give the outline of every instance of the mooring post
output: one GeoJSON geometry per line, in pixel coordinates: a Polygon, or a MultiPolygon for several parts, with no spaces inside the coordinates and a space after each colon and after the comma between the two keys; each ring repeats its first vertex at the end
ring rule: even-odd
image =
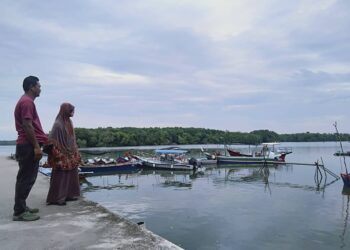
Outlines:
{"type": "Polygon", "coordinates": [[[315,171],[314,179],[317,186],[319,188],[320,185],[322,181],[323,177],[322,173],[320,169],[318,159],[315,163],[316,168],[315,171]]]}

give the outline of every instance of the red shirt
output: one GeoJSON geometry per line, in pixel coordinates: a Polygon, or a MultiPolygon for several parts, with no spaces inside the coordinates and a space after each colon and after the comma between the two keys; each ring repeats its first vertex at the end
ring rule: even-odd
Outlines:
{"type": "Polygon", "coordinates": [[[47,135],[44,132],[42,128],[40,120],[35,107],[34,100],[30,97],[26,95],[23,95],[19,100],[15,108],[14,114],[15,118],[15,124],[18,135],[18,137],[16,143],[19,144],[26,144],[30,143],[26,137],[26,135],[22,125],[24,119],[28,119],[32,121],[32,124],[34,129],[34,133],[38,143],[46,143],[48,139],[47,135]]]}

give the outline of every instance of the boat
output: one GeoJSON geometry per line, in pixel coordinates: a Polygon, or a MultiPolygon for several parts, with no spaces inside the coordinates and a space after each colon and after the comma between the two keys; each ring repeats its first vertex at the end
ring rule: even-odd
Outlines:
{"type": "Polygon", "coordinates": [[[245,157],[264,156],[273,159],[277,157],[280,161],[285,161],[285,156],[291,153],[292,153],[292,148],[285,148],[287,147],[281,148],[275,148],[276,145],[280,144],[275,142],[273,143],[261,143],[262,149],[256,150],[251,153],[247,154],[238,151],[230,148],[226,148],[230,156],[245,157]]]}
{"type": "Polygon", "coordinates": [[[249,157],[253,157],[253,154],[244,154],[240,152],[236,151],[232,149],[230,149],[228,148],[227,150],[230,156],[238,156],[249,157]]]}
{"type": "Polygon", "coordinates": [[[204,150],[202,146],[201,148],[201,152],[204,154],[206,159],[210,161],[217,161],[217,156],[221,155],[222,154],[218,151],[216,151],[212,153],[210,153],[204,150]]]}
{"type": "Polygon", "coordinates": [[[347,228],[349,218],[350,204],[350,187],[346,187],[344,184],[342,191],[342,195],[344,195],[342,210],[342,218],[344,218],[342,234],[340,236],[341,242],[342,240],[342,244],[341,248],[343,248],[347,245],[345,243],[347,228]]]}
{"type": "Polygon", "coordinates": [[[79,152],[82,153],[90,155],[103,155],[108,153],[112,153],[114,151],[101,150],[85,149],[79,149],[79,152]]]}
{"type": "Polygon", "coordinates": [[[208,159],[207,157],[203,157],[201,158],[193,158],[189,159],[189,164],[192,165],[200,166],[215,165],[217,164],[217,159],[208,159]]]}
{"type": "MultiPolygon", "coordinates": [[[[137,172],[141,170],[141,162],[135,158],[129,157],[120,157],[116,159],[108,158],[100,158],[94,157],[96,158],[86,160],[83,165],[79,166],[79,177],[86,176],[99,175],[103,175],[128,172],[129,173],[133,173],[137,172]]],[[[50,177],[52,168],[47,164],[49,163],[45,162],[40,165],[39,172],[50,177]]]]}
{"type": "Polygon", "coordinates": [[[256,150],[249,154],[244,154],[232,149],[227,149],[229,156],[225,155],[221,155],[217,156],[217,160],[218,164],[269,164],[284,163],[286,155],[292,153],[291,148],[281,148],[277,149],[274,147],[280,143],[261,143],[262,148],[260,150],[256,150]]]}
{"type": "Polygon", "coordinates": [[[194,166],[189,164],[186,162],[167,161],[151,158],[141,158],[142,164],[143,167],[148,169],[165,170],[170,170],[172,171],[177,170],[193,170],[194,168],[194,166]]]}
{"type": "MultiPolygon", "coordinates": [[[[39,167],[38,171],[42,174],[48,177],[51,177],[52,172],[52,168],[51,167],[43,166],[44,165],[40,166],[39,167]]],[[[79,172],[78,175],[79,175],[79,179],[82,179],[90,174],[93,174],[93,172],[83,172],[85,173],[79,172]]]]}
{"type": "Polygon", "coordinates": [[[340,135],[337,126],[337,122],[336,122],[332,125],[335,127],[336,133],[336,137],[338,138],[340,146],[343,159],[344,165],[344,167],[345,173],[342,173],[340,174],[343,181],[345,187],[350,187],[350,173],[348,171],[346,163],[345,154],[344,149],[343,151],[342,141],[340,137],[340,135]]]}
{"type": "Polygon", "coordinates": [[[187,150],[182,149],[178,147],[167,147],[169,148],[156,149],[155,152],[156,154],[160,154],[161,156],[161,154],[168,155],[170,157],[172,157],[172,155],[177,156],[182,156],[187,153],[187,150]]]}
{"type": "Polygon", "coordinates": [[[99,174],[115,172],[128,171],[133,171],[138,172],[141,168],[141,163],[139,160],[129,156],[130,157],[119,157],[115,160],[111,158],[98,158],[96,157],[92,159],[88,159],[85,163],[85,164],[80,166],[80,172],[83,173],[93,173],[94,175],[99,174]]]}
{"type": "Polygon", "coordinates": [[[49,177],[51,176],[52,168],[45,167],[41,166],[40,165],[38,171],[42,174],[49,177]]]}
{"type": "Polygon", "coordinates": [[[141,163],[136,161],[136,162],[117,163],[113,164],[99,165],[84,165],[79,167],[81,173],[85,173],[86,172],[95,174],[102,173],[110,172],[127,171],[137,171],[141,169],[141,163]]]}
{"type": "Polygon", "coordinates": [[[344,152],[338,151],[334,153],[334,156],[350,156],[350,151],[344,152]]]}
{"type": "Polygon", "coordinates": [[[195,164],[191,165],[185,155],[187,151],[176,147],[172,147],[170,148],[166,148],[154,150],[156,156],[147,158],[137,156],[137,157],[142,163],[142,167],[147,169],[166,170],[172,170],[170,171],[179,170],[191,170],[195,169],[195,164]]]}
{"type": "Polygon", "coordinates": [[[345,187],[349,187],[350,189],[350,174],[346,173],[342,173],[340,174],[343,181],[345,187]]]}
{"type": "Polygon", "coordinates": [[[286,162],[284,160],[280,160],[277,158],[269,158],[261,156],[257,157],[247,157],[243,156],[239,157],[233,156],[219,156],[217,162],[219,164],[275,164],[282,163],[286,162]]]}

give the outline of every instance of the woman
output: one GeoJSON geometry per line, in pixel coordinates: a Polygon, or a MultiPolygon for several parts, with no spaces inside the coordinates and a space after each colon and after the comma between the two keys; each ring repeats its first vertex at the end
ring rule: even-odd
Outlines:
{"type": "Polygon", "coordinates": [[[49,192],[47,198],[47,205],[66,205],[66,201],[76,200],[80,195],[80,189],[78,173],[78,166],[80,165],[81,159],[76,142],[76,139],[72,122],[70,118],[74,116],[74,106],[68,103],[63,103],[60,108],[59,114],[57,116],[54,124],[49,136],[49,141],[54,145],[51,151],[48,155],[48,162],[52,169],[49,192]]]}

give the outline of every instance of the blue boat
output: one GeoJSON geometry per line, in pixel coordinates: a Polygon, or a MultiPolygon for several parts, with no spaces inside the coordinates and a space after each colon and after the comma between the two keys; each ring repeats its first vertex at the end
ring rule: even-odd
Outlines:
{"type": "Polygon", "coordinates": [[[140,170],[141,168],[141,163],[137,161],[130,161],[130,162],[101,165],[92,165],[94,164],[88,165],[80,166],[80,172],[83,173],[92,173],[93,175],[98,174],[111,173],[111,172],[115,173],[119,172],[130,171],[136,172],[140,170]]]}
{"type": "Polygon", "coordinates": [[[40,166],[39,168],[39,172],[44,175],[49,177],[51,176],[52,168],[44,167],[40,166]]]}
{"type": "MultiPolygon", "coordinates": [[[[130,162],[101,165],[95,165],[91,164],[82,166],[79,166],[79,176],[86,176],[101,175],[105,175],[123,173],[135,173],[141,170],[141,162],[137,161],[130,161],[130,162]]],[[[52,168],[46,167],[39,167],[39,172],[47,176],[51,176],[51,174],[52,168]]]]}
{"type": "Polygon", "coordinates": [[[156,149],[155,152],[157,154],[163,154],[167,155],[168,154],[179,155],[183,155],[187,153],[187,150],[182,149],[178,147],[167,147],[169,148],[156,149]]]}
{"type": "MultiPolygon", "coordinates": [[[[38,171],[42,174],[48,177],[51,177],[52,172],[52,168],[51,167],[47,167],[46,165],[46,167],[40,166],[38,171]]],[[[78,174],[80,179],[90,174],[93,174],[93,172],[83,172],[85,173],[79,172],[78,174]]]]}

